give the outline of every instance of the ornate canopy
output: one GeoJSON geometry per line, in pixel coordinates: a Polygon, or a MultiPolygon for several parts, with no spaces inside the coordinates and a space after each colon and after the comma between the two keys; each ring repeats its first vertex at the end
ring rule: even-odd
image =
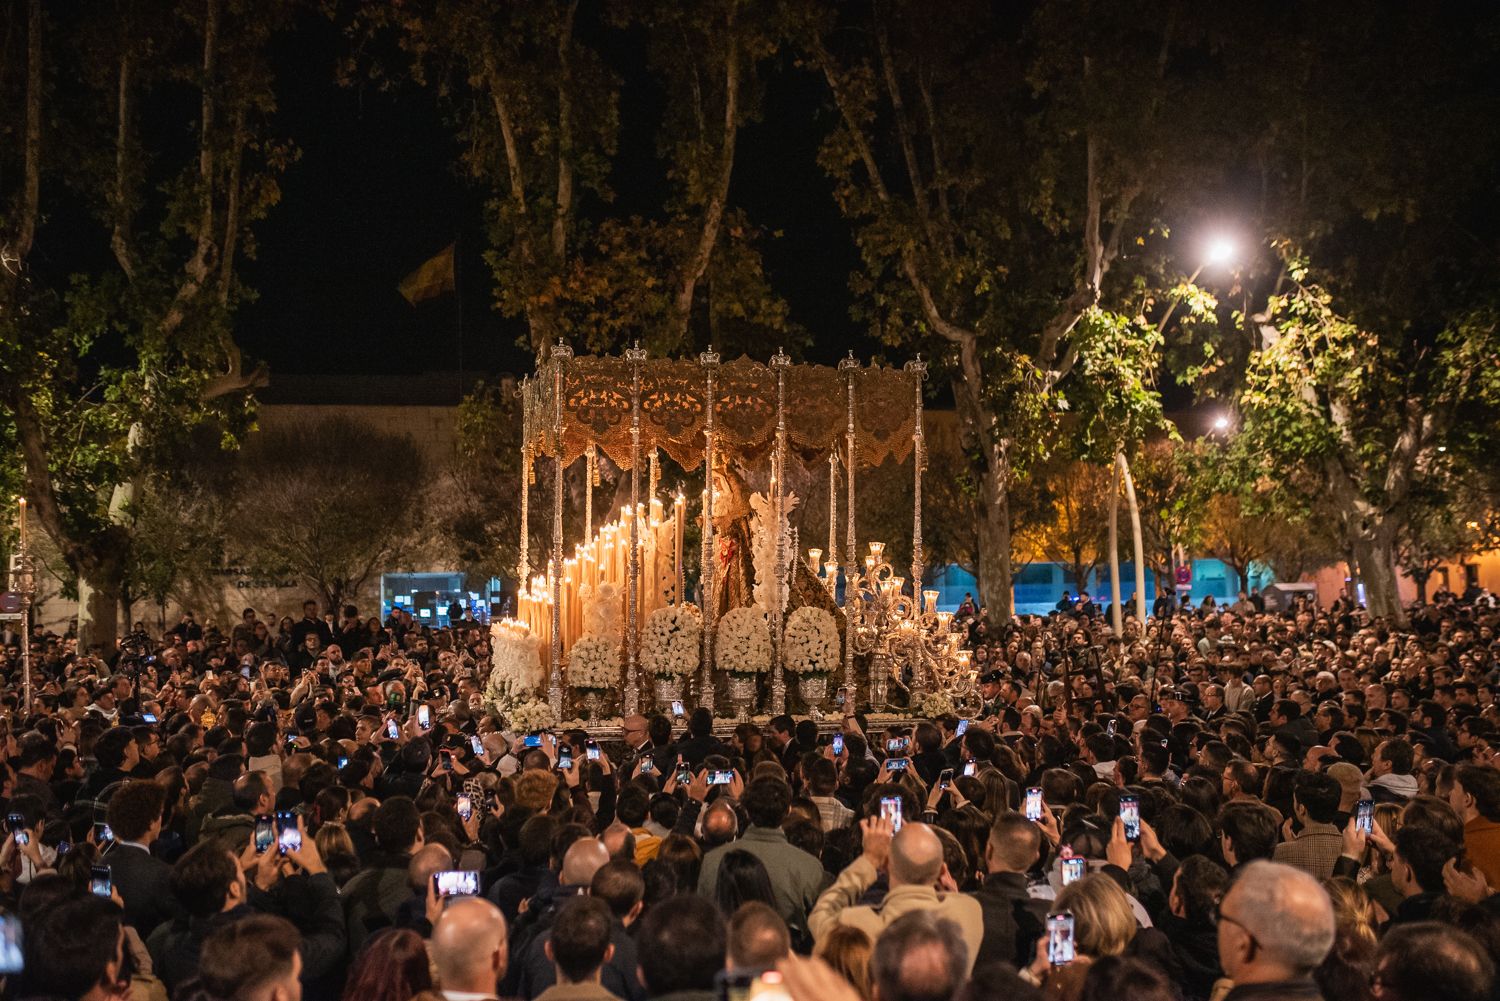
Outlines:
{"type": "MultiPolygon", "coordinates": [[[[620,357],[581,356],[550,359],[524,386],[524,448],[528,458],[557,455],[554,389],[558,366],[562,366],[562,456],[565,466],[582,456],[591,443],[624,470],[632,467],[630,417],[634,367],[639,365],[643,454],[658,447],[684,468],[693,468],[703,461],[707,384],[705,365],[698,360],[652,359],[636,362],[620,357]]],[[[788,445],[807,456],[823,454],[843,445],[848,423],[847,379],[854,379],[856,452],[860,466],[880,465],[890,457],[903,462],[913,449],[916,418],[911,403],[919,375],[909,370],[879,367],[796,365],[786,369],[787,411],[796,417],[787,427],[788,445]]],[[[758,451],[771,445],[776,435],[776,374],[769,366],[745,357],[715,366],[715,433],[718,447],[740,453],[758,451]]]]}

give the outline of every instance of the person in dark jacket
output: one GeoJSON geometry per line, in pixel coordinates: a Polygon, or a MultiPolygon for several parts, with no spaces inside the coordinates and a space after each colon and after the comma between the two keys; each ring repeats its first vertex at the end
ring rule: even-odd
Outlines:
{"type": "Polygon", "coordinates": [[[975,967],[1001,960],[1023,969],[1034,960],[1036,940],[1044,933],[1048,902],[1028,895],[1026,873],[1036,864],[1040,856],[1041,836],[1039,828],[1018,813],[999,818],[991,828],[986,850],[987,873],[981,887],[972,894],[980,903],[983,917],[983,937],[975,967]]]}
{"type": "Polygon", "coordinates": [[[1158,917],[1157,925],[1169,941],[1181,976],[1178,981],[1184,1001],[1206,1001],[1212,992],[1213,985],[1223,974],[1218,955],[1217,933],[1213,921],[1214,913],[1230,882],[1228,874],[1222,867],[1202,856],[1195,855],[1184,859],[1177,869],[1171,885],[1167,912],[1158,917]]]}

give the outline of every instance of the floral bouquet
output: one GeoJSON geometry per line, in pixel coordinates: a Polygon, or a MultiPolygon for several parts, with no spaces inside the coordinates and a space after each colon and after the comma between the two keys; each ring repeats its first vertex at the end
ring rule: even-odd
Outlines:
{"type": "Polygon", "coordinates": [[[771,665],[771,642],[768,618],[764,609],[758,605],[729,609],[721,619],[718,626],[716,656],[719,667],[734,674],[751,675],[768,672],[771,665]]]}
{"type": "Polygon", "coordinates": [[[525,734],[553,728],[558,725],[558,718],[547,701],[539,699],[530,699],[513,703],[502,712],[511,731],[516,734],[525,734]]]}
{"type": "Polygon", "coordinates": [[[691,602],[659,608],[651,613],[646,622],[641,639],[641,662],[644,668],[659,677],[678,678],[688,677],[696,673],[699,665],[702,628],[701,612],[691,602]]]}
{"type": "Polygon", "coordinates": [[[492,670],[488,679],[483,701],[491,711],[504,712],[506,707],[532,697],[539,692],[544,680],[539,640],[525,624],[512,620],[499,620],[491,625],[492,670]]]}
{"type": "Polygon", "coordinates": [[[577,688],[603,691],[615,688],[620,682],[620,653],[618,640],[612,637],[597,635],[585,635],[575,642],[569,653],[568,683],[577,688]]]}
{"type": "Polygon", "coordinates": [[[795,674],[827,675],[833,673],[839,665],[841,648],[836,620],[828,611],[814,606],[800,606],[789,615],[786,622],[783,647],[784,665],[787,670],[795,674]]]}
{"type": "Polygon", "coordinates": [[[955,713],[955,705],[946,693],[939,691],[929,691],[913,699],[911,707],[913,715],[929,719],[935,719],[941,716],[955,713]]]}

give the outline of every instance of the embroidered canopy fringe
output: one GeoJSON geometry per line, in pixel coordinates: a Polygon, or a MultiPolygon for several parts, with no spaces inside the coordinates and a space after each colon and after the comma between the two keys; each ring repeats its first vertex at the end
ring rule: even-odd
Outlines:
{"type": "MultiPolygon", "coordinates": [[[[620,357],[579,356],[567,359],[564,366],[561,449],[565,466],[580,458],[592,443],[622,469],[631,468],[630,414],[631,363],[620,357]]],[[[658,447],[684,469],[696,468],[703,461],[706,384],[698,359],[653,359],[641,363],[642,455],[658,447]]],[[[859,369],[855,376],[857,454],[860,466],[877,466],[889,459],[904,462],[913,449],[915,417],[911,404],[916,376],[902,369],[871,366],[859,369]]],[[[720,447],[742,454],[771,447],[776,434],[776,378],[772,368],[743,356],[719,367],[716,380],[716,434],[720,447]]],[[[844,446],[846,411],[843,373],[829,366],[797,365],[787,369],[788,446],[810,459],[844,446]]],[[[524,446],[528,458],[556,456],[558,447],[554,425],[552,360],[524,384],[524,446]]]]}

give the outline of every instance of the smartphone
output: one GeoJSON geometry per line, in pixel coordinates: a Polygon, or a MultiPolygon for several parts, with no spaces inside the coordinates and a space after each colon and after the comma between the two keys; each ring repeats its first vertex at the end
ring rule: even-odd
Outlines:
{"type": "Polygon", "coordinates": [[[1028,821],[1036,822],[1042,818],[1043,790],[1039,787],[1031,787],[1026,790],[1025,811],[1025,816],[1028,821]]]}
{"type": "Polygon", "coordinates": [[[446,898],[458,896],[477,896],[479,892],[479,872],[464,870],[444,870],[433,874],[434,891],[439,898],[446,898]]]}
{"type": "Polygon", "coordinates": [[[908,759],[904,758],[888,758],[885,764],[886,770],[890,772],[905,771],[909,765],[908,759]]]}
{"type": "Polygon", "coordinates": [[[284,738],[285,742],[288,746],[294,745],[299,736],[299,734],[296,730],[287,732],[284,738]]]}
{"type": "Polygon", "coordinates": [[[1111,737],[1116,736],[1117,730],[1117,719],[1111,718],[1108,722],[1106,728],[1106,734],[1111,737]]]}
{"type": "Polygon", "coordinates": [[[387,737],[391,740],[399,740],[399,728],[395,720],[389,720],[386,725],[386,731],[387,737]]]}
{"type": "Polygon", "coordinates": [[[1086,859],[1079,857],[1061,859],[1061,872],[1062,884],[1066,886],[1082,878],[1086,872],[1086,859]]]}
{"type": "Polygon", "coordinates": [[[1371,834],[1374,826],[1373,813],[1374,803],[1372,799],[1363,799],[1357,802],[1356,811],[1356,829],[1366,835],[1371,834]]]}
{"type": "Polygon", "coordinates": [[[485,751],[481,738],[477,735],[470,735],[470,742],[471,750],[476,757],[484,757],[485,751]]]}
{"type": "Polygon", "coordinates": [[[284,855],[291,851],[300,851],[302,844],[302,837],[297,825],[297,816],[288,810],[276,813],[276,823],[278,830],[277,844],[279,853],[284,855]]]}
{"type": "Polygon", "coordinates": [[[402,696],[399,692],[391,691],[387,697],[387,706],[393,708],[399,708],[402,704],[403,700],[402,696]]]}
{"type": "Polygon", "coordinates": [[[1126,839],[1130,841],[1138,841],[1140,833],[1140,819],[1138,798],[1134,796],[1125,796],[1120,799],[1119,809],[1121,821],[1123,821],[1126,839]]]}
{"type": "Polygon", "coordinates": [[[734,772],[731,770],[716,770],[709,773],[707,781],[709,786],[726,785],[731,784],[734,778],[734,772]]]}
{"type": "Polygon", "coordinates": [[[835,704],[841,707],[845,705],[847,700],[847,690],[844,686],[837,689],[835,699],[835,704]]]}
{"type": "Polygon", "coordinates": [[[101,846],[107,846],[113,842],[114,836],[111,828],[107,823],[99,822],[94,825],[95,842],[101,846]]]}
{"type": "Polygon", "coordinates": [[[542,744],[541,734],[537,733],[533,733],[526,736],[523,740],[523,746],[527,748],[540,748],[542,744]]]}
{"type": "Polygon", "coordinates": [[[844,739],[842,734],[835,734],[832,739],[831,745],[835,756],[844,754],[844,739]]]}
{"type": "Polygon", "coordinates": [[[451,771],[453,767],[453,758],[451,750],[445,749],[441,749],[439,752],[440,763],[443,770],[451,771]]]}
{"type": "Polygon", "coordinates": [[[418,724],[421,729],[426,730],[431,728],[431,714],[430,707],[425,703],[420,703],[417,708],[417,718],[418,724]]]}
{"type": "Polygon", "coordinates": [[[111,896],[112,884],[112,868],[106,864],[96,864],[91,867],[90,882],[90,892],[94,895],[107,898],[111,896]]]}
{"type": "Polygon", "coordinates": [[[270,816],[261,816],[256,818],[254,828],[253,837],[256,853],[261,855],[268,850],[275,841],[276,833],[274,819],[270,816]]]}
{"type": "Polygon", "coordinates": [[[68,854],[72,849],[72,843],[65,840],[57,843],[55,850],[58,857],[68,854]]]}
{"type": "Polygon", "coordinates": [[[656,768],[654,759],[648,757],[641,760],[639,768],[640,774],[656,773],[656,768]]]}
{"type": "Polygon", "coordinates": [[[17,915],[6,914],[0,916],[0,976],[15,975],[21,974],[24,969],[24,957],[21,921],[17,915]]]}
{"type": "Polygon", "coordinates": [[[899,833],[904,819],[902,811],[902,802],[900,797],[885,797],[880,800],[880,818],[891,822],[894,833],[899,833]]]}
{"type": "Polygon", "coordinates": [[[251,678],[252,674],[250,666],[245,665],[240,668],[240,674],[243,679],[248,680],[251,678]]]}
{"type": "Polygon", "coordinates": [[[571,751],[565,751],[559,754],[556,768],[560,771],[568,771],[572,769],[573,765],[573,757],[571,751]]]}
{"type": "Polygon", "coordinates": [[[968,761],[964,767],[964,776],[973,777],[977,775],[977,761],[968,761]]]}
{"type": "Polygon", "coordinates": [[[904,754],[908,748],[909,742],[908,738],[902,737],[887,738],[886,749],[888,754],[904,754]]]}
{"type": "Polygon", "coordinates": [[[940,774],[938,778],[939,787],[943,789],[948,789],[951,785],[954,775],[953,769],[944,769],[940,774]]]}
{"type": "Polygon", "coordinates": [[[472,803],[471,798],[467,795],[461,795],[457,797],[455,802],[456,810],[462,820],[467,821],[471,819],[473,814],[472,803]]]}
{"type": "Polygon", "coordinates": [[[28,832],[24,830],[17,830],[12,835],[15,842],[18,846],[27,846],[30,842],[30,836],[28,832]]]}
{"type": "Polygon", "coordinates": [[[586,742],[586,756],[588,760],[595,761],[600,759],[602,753],[596,741],[591,739],[586,742]]]}
{"type": "Polygon", "coordinates": [[[146,713],[142,712],[141,717],[144,724],[153,725],[158,723],[158,717],[152,713],[146,713]]]}
{"type": "Polygon", "coordinates": [[[26,826],[24,815],[14,812],[7,814],[6,821],[6,828],[7,832],[14,833],[19,832],[24,830],[26,826]]]}
{"type": "Polygon", "coordinates": [[[340,770],[344,769],[349,764],[349,758],[345,755],[340,755],[337,759],[337,768],[340,770]]]}
{"type": "Polygon", "coordinates": [[[1070,912],[1065,911],[1048,917],[1047,922],[1048,941],[1047,948],[1049,963],[1054,966],[1063,966],[1072,963],[1076,958],[1074,940],[1074,915],[1070,912]]]}
{"type": "Polygon", "coordinates": [[[680,717],[684,716],[683,705],[681,701],[674,701],[672,703],[672,709],[674,717],[680,717]]]}
{"type": "Polygon", "coordinates": [[[965,735],[969,727],[970,721],[967,719],[959,719],[955,732],[956,736],[961,737],[965,735]]]}

